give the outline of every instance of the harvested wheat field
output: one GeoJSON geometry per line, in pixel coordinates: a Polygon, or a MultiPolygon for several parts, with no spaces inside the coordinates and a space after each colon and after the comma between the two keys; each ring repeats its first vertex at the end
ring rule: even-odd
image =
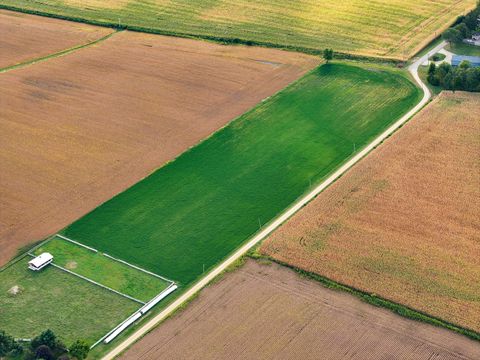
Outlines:
{"type": "Polygon", "coordinates": [[[3,10],[0,10],[0,69],[37,58],[46,56],[67,49],[94,41],[113,32],[112,29],[72,22],[37,16],[3,10]]]}
{"type": "Polygon", "coordinates": [[[308,359],[445,359],[478,359],[480,355],[480,345],[476,342],[443,329],[405,319],[386,310],[369,305],[345,293],[324,288],[318,283],[300,277],[293,271],[275,264],[263,265],[248,259],[247,264],[201,292],[198,298],[184,310],[166,321],[127,350],[121,359],[308,359]]]}
{"type": "Polygon", "coordinates": [[[480,175],[480,96],[476,94],[444,92],[400,131],[285,224],[262,245],[261,251],[279,260],[422,311],[472,330],[480,331],[480,175]]]}
{"type": "Polygon", "coordinates": [[[58,231],[79,217],[141,179],[166,162],[171,160],[262,100],[278,91],[319,63],[318,59],[310,56],[262,48],[231,47],[191,40],[137,33],[121,32],[100,43],[64,56],[2,74],[0,80],[2,91],[0,114],[0,141],[2,148],[0,155],[0,263],[7,261],[19,247],[58,231]]]}

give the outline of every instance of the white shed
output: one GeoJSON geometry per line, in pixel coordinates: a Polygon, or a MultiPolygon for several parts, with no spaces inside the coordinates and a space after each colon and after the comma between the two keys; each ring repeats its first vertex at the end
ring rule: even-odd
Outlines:
{"type": "Polygon", "coordinates": [[[53,261],[53,257],[50,253],[46,252],[45,252],[28,262],[28,268],[34,271],[38,271],[40,270],[49,264],[53,261]]]}

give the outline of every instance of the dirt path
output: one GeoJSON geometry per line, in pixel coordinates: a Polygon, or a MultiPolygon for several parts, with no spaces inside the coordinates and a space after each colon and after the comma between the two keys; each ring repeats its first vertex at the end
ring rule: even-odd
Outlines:
{"type": "Polygon", "coordinates": [[[460,359],[477,359],[480,355],[480,344],[455,333],[401,317],[387,310],[370,305],[344,292],[327,289],[314,281],[303,278],[293,271],[277,264],[263,265],[249,259],[242,268],[225,276],[221,281],[202,290],[198,298],[183,311],[169,319],[130,348],[121,358],[126,360],[189,359],[345,359],[410,359],[425,360],[434,358],[447,360],[460,359]]]}
{"type": "Polygon", "coordinates": [[[272,233],[276,229],[309,202],[346,172],[405,123],[422,108],[427,104],[431,97],[431,94],[427,86],[423,83],[418,74],[418,68],[427,58],[445,46],[443,42],[433,49],[427,54],[416,60],[409,68],[411,74],[424,93],[422,100],[413,108],[368,145],[360,151],[309,193],[299,200],[278,217],[266,226],[233,254],[204,277],[175,301],[153,318],[146,323],[104,357],[104,359],[113,359],[148,332],[164,319],[183,303],[200,290],[246,253],[249,250],[272,233]]]}

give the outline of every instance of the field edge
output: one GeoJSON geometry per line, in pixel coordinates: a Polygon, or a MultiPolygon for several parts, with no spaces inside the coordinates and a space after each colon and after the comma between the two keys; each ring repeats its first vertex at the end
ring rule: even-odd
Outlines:
{"type": "Polygon", "coordinates": [[[429,314],[379,296],[373,293],[369,293],[349,285],[341,283],[319,274],[312,272],[303,269],[261,253],[258,247],[255,250],[246,254],[250,258],[257,260],[269,261],[291,269],[301,276],[314,280],[327,288],[342,291],[356,297],[369,304],[386,309],[406,318],[439,327],[458,333],[476,341],[480,342],[480,333],[473,330],[447,321],[429,314]]]}

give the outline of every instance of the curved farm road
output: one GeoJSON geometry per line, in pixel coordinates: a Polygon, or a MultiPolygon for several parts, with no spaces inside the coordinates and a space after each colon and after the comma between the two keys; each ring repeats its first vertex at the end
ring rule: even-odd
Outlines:
{"type": "Polygon", "coordinates": [[[219,275],[254,246],[264,239],[283,223],[303,207],[365,156],[394,132],[427,104],[431,97],[431,93],[426,85],[423,83],[418,74],[418,69],[421,64],[433,54],[442,49],[447,44],[443,42],[410,65],[409,71],[424,93],[422,100],[413,108],[384,132],[331,175],[309,193],[295,203],[234,253],[215,268],[200,280],[191,288],[161,312],[146,323],[116,347],[110,352],[104,356],[103,360],[108,360],[113,359],[148,332],[168,316],[178,307],[219,275]]]}

